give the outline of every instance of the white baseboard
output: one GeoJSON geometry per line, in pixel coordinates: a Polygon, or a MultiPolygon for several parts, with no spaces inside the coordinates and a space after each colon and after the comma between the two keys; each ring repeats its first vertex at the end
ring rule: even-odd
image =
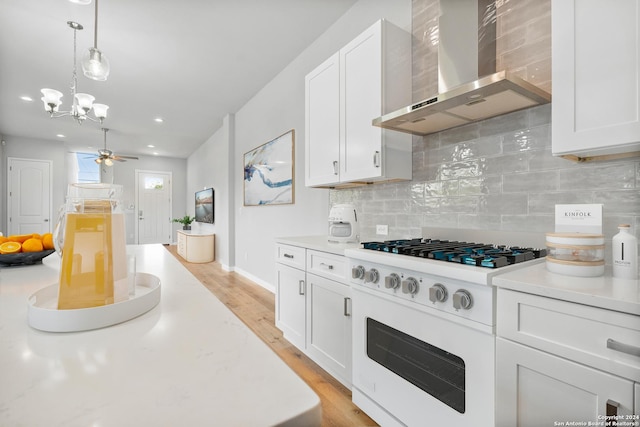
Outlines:
{"type": "Polygon", "coordinates": [[[236,267],[232,270],[228,270],[231,271],[235,271],[235,272],[252,281],[266,289],[271,292],[275,294],[275,287],[271,284],[245,271],[239,268],[236,267]]]}

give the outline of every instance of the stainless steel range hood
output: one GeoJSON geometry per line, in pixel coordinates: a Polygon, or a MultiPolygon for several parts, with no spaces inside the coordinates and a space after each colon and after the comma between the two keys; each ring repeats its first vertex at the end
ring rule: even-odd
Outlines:
{"type": "Polygon", "coordinates": [[[372,120],[374,126],[420,135],[425,135],[550,102],[551,95],[538,87],[506,71],[495,72],[496,57],[495,52],[495,2],[491,0],[440,0],[441,14],[439,21],[438,65],[439,73],[439,94],[417,103],[372,120]]]}

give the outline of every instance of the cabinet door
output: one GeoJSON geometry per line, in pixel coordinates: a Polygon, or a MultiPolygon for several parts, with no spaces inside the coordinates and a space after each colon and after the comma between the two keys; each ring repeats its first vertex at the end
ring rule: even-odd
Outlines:
{"type": "Polygon", "coordinates": [[[177,254],[186,259],[187,255],[186,249],[186,236],[185,234],[178,231],[177,234],[177,254]]]}
{"type": "Polygon", "coordinates": [[[498,337],[496,341],[496,364],[497,368],[496,395],[496,425],[502,426],[535,427],[543,425],[553,426],[565,421],[588,422],[602,421],[604,416],[611,413],[622,415],[633,413],[633,382],[504,339],[498,337]]]}
{"type": "Polygon", "coordinates": [[[277,277],[276,286],[276,302],[275,306],[276,314],[276,326],[282,331],[285,338],[299,349],[304,350],[305,345],[306,317],[306,294],[305,272],[282,264],[276,264],[277,277]]]}
{"type": "Polygon", "coordinates": [[[340,182],[339,171],[339,154],[340,134],[339,123],[340,119],[339,104],[339,56],[337,52],[305,77],[305,140],[306,144],[305,163],[306,167],[305,182],[306,186],[329,185],[340,182]]]}
{"type": "Polygon", "coordinates": [[[613,8],[608,2],[593,0],[574,1],[553,0],[552,5],[552,77],[553,81],[552,136],[552,150],[554,155],[575,155],[579,157],[640,151],[640,80],[640,0],[618,0],[613,8]]]}
{"type": "Polygon", "coordinates": [[[307,342],[306,350],[308,355],[322,367],[346,386],[351,388],[351,303],[349,286],[344,284],[311,274],[307,274],[308,283],[307,342]]]}
{"type": "Polygon", "coordinates": [[[382,176],[382,129],[372,126],[372,120],[381,115],[382,94],[382,22],[380,21],[340,50],[340,99],[341,127],[340,131],[341,145],[340,175],[342,181],[358,181],[382,176]]]}

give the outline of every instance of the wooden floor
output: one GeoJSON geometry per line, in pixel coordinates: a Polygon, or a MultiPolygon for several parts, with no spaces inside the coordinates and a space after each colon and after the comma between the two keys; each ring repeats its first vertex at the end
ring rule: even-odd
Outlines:
{"type": "Polygon", "coordinates": [[[164,246],[208,289],[259,337],[293,370],[314,390],[321,400],[323,417],[322,426],[378,426],[375,422],[351,402],[351,392],[285,339],[280,330],[275,327],[275,299],[272,293],[240,275],[224,271],[217,262],[201,264],[189,263],[176,254],[176,245],[164,246]]]}

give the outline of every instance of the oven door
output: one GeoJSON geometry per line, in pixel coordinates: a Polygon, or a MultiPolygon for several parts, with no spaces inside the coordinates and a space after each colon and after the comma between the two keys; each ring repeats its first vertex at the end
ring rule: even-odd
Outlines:
{"type": "Polygon", "coordinates": [[[397,301],[365,288],[353,287],[353,401],[376,420],[384,425],[392,424],[414,426],[436,425],[459,426],[494,426],[495,338],[492,334],[448,320],[439,315],[426,313],[424,308],[418,310],[411,302],[397,301]]]}

